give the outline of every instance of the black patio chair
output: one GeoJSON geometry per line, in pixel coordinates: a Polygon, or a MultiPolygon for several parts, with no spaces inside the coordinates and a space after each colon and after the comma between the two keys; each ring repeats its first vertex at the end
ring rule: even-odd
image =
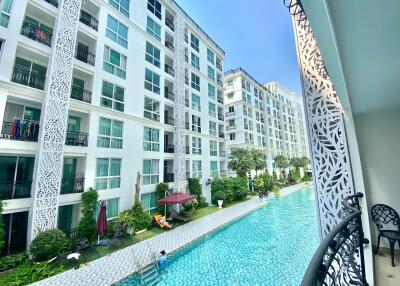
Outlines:
{"type": "Polygon", "coordinates": [[[87,257],[94,255],[98,255],[99,254],[97,250],[93,247],[87,238],[83,238],[79,240],[78,240],[76,244],[76,249],[82,256],[87,257]]]}
{"type": "Polygon", "coordinates": [[[380,238],[383,237],[388,239],[391,253],[392,267],[395,267],[394,260],[394,250],[395,244],[397,241],[400,248],[400,217],[398,213],[392,208],[386,205],[382,204],[377,204],[372,207],[371,211],[372,219],[375,223],[377,227],[379,232],[378,237],[378,244],[374,254],[377,254],[379,249],[380,243],[380,238]]]}
{"type": "Polygon", "coordinates": [[[112,239],[117,240],[119,240],[121,242],[125,242],[130,241],[128,242],[133,243],[133,241],[132,236],[123,229],[118,227],[119,228],[115,228],[113,234],[112,239]]]}

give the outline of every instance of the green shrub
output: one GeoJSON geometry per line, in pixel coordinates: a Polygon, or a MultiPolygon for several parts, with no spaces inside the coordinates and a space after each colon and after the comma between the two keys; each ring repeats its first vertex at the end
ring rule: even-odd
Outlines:
{"type": "Polygon", "coordinates": [[[201,196],[201,197],[197,199],[198,206],[196,207],[200,208],[204,208],[208,206],[208,202],[207,202],[205,197],[203,196],[201,196]]]}
{"type": "Polygon", "coordinates": [[[66,250],[68,241],[65,235],[61,230],[57,229],[51,229],[39,233],[34,239],[31,244],[29,248],[29,252],[34,260],[39,262],[48,260],[62,253],[66,250]]]}
{"type": "Polygon", "coordinates": [[[146,211],[144,209],[141,203],[142,202],[136,201],[132,209],[135,222],[135,227],[136,231],[142,230],[148,228],[150,225],[152,221],[152,218],[150,214],[146,211]]]}
{"type": "Polygon", "coordinates": [[[126,230],[132,229],[134,232],[136,227],[136,222],[133,215],[133,211],[130,209],[119,213],[115,219],[114,220],[114,227],[120,227],[126,230]]]}
{"type": "Polygon", "coordinates": [[[275,198],[279,198],[280,196],[280,189],[276,188],[273,189],[273,190],[275,198]]]}
{"type": "Polygon", "coordinates": [[[0,253],[3,248],[5,244],[5,240],[4,225],[2,215],[3,203],[0,199],[0,253]]]}
{"type": "Polygon", "coordinates": [[[198,202],[195,200],[193,200],[182,204],[183,208],[184,208],[185,212],[192,212],[198,208],[198,202]]]}
{"type": "Polygon", "coordinates": [[[0,258],[0,272],[10,269],[14,268],[22,264],[28,259],[28,255],[26,251],[19,253],[6,256],[0,258]]]}
{"type": "Polygon", "coordinates": [[[232,185],[234,200],[244,200],[246,196],[249,192],[248,186],[248,182],[247,178],[236,177],[236,178],[231,179],[232,181],[232,185]]]}
{"type": "Polygon", "coordinates": [[[222,191],[217,191],[215,194],[215,199],[218,200],[225,200],[226,198],[226,194],[222,191]]]}
{"type": "Polygon", "coordinates": [[[14,271],[13,270],[10,274],[8,278],[8,285],[13,286],[20,286],[27,285],[32,283],[46,278],[52,276],[61,272],[64,270],[64,266],[62,264],[50,263],[46,263],[34,264],[27,262],[17,267],[14,271]]]}
{"type": "Polygon", "coordinates": [[[307,172],[307,175],[306,173],[302,179],[302,181],[307,182],[312,180],[312,178],[307,172]]]}
{"type": "Polygon", "coordinates": [[[188,184],[189,192],[190,194],[195,195],[199,198],[202,194],[202,191],[200,183],[198,178],[189,178],[188,180],[188,184]]]}
{"type": "MultiPolygon", "coordinates": [[[[169,185],[166,183],[158,183],[156,187],[157,196],[157,200],[164,198],[167,193],[169,189],[169,185]]],[[[157,212],[160,214],[164,214],[165,208],[165,206],[163,205],[158,205],[157,208],[157,212]]]]}
{"type": "Polygon", "coordinates": [[[89,191],[82,193],[82,217],[79,223],[78,228],[78,234],[79,238],[86,238],[91,241],[96,240],[96,226],[95,213],[97,205],[98,195],[97,191],[95,189],[91,188],[89,191]]]}

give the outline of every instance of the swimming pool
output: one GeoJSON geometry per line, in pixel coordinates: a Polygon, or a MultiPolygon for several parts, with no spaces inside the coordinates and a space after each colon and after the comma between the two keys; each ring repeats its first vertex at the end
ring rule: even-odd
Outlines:
{"type": "MultiPolygon", "coordinates": [[[[182,286],[209,285],[257,285],[286,286],[299,285],[308,264],[319,243],[318,231],[313,190],[308,188],[293,193],[277,200],[270,200],[268,205],[221,229],[208,235],[201,239],[170,255],[168,259],[169,265],[167,269],[161,272],[161,281],[156,285],[165,286],[178,285],[182,286]]],[[[132,277],[119,284],[122,286],[128,286],[137,285],[137,280],[132,277]]]]}

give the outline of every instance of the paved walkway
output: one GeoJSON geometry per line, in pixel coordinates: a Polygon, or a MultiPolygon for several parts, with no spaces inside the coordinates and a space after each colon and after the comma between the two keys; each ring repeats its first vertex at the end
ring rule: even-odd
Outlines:
{"type": "Polygon", "coordinates": [[[143,266],[148,265],[151,261],[151,253],[158,253],[164,249],[169,253],[178,250],[189,243],[226,224],[233,221],[264,205],[257,197],[250,200],[230,207],[193,221],[144,241],[138,243],[91,262],[88,266],[82,267],[77,270],[70,270],[38,282],[32,285],[41,286],[57,286],[61,285],[76,286],[87,286],[110,285],[122,280],[138,270],[139,264],[143,266]]]}

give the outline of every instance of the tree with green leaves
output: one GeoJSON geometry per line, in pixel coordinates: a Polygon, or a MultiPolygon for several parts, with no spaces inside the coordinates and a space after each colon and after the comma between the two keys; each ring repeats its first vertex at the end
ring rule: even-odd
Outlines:
{"type": "Polygon", "coordinates": [[[279,155],[274,158],[274,159],[276,167],[279,169],[279,174],[282,175],[282,169],[284,169],[288,168],[290,164],[289,163],[288,159],[284,156],[283,155],[279,155]]]}
{"type": "Polygon", "coordinates": [[[290,161],[290,166],[294,168],[294,172],[292,172],[293,177],[296,181],[301,179],[300,172],[300,168],[303,167],[301,160],[302,159],[295,157],[297,158],[292,158],[290,161]]]}
{"type": "Polygon", "coordinates": [[[79,223],[78,228],[78,234],[80,238],[86,238],[91,241],[96,238],[96,225],[95,214],[97,206],[98,194],[96,190],[90,187],[90,190],[86,192],[82,193],[81,202],[82,200],[82,217],[79,223]]]}
{"type": "Polygon", "coordinates": [[[253,168],[254,164],[251,156],[249,150],[242,148],[236,148],[231,151],[230,159],[229,157],[228,167],[232,170],[235,171],[238,177],[247,177],[247,176],[253,168]]]}
{"type": "Polygon", "coordinates": [[[263,151],[264,150],[254,148],[249,151],[250,153],[251,158],[253,162],[253,166],[257,176],[258,170],[262,170],[266,168],[265,155],[263,151]]]}
{"type": "Polygon", "coordinates": [[[301,166],[299,167],[303,167],[305,175],[307,173],[308,169],[308,165],[310,164],[310,160],[309,158],[304,156],[305,157],[302,157],[299,159],[300,163],[301,166]]]}

